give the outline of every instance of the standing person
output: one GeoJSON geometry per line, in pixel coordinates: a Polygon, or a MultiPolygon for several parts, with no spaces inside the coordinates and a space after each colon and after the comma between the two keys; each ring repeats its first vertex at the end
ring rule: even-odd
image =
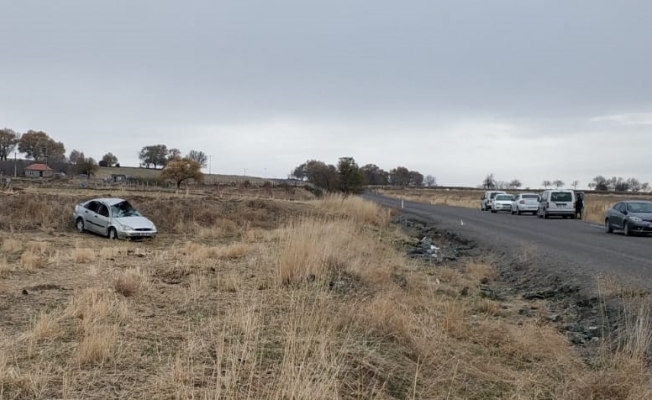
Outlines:
{"type": "Polygon", "coordinates": [[[583,194],[577,194],[577,198],[575,204],[575,208],[576,218],[581,219],[582,219],[582,215],[584,207],[583,196],[583,194]]]}

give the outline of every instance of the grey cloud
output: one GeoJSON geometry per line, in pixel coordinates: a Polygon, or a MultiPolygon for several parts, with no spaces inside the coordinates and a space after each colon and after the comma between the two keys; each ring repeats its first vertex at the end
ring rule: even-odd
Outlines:
{"type": "MultiPolygon", "coordinates": [[[[389,167],[398,163],[415,165],[450,183],[473,184],[488,167],[474,158],[490,159],[497,171],[510,172],[510,160],[521,157],[539,168],[560,168],[560,172],[582,168],[645,171],[643,167],[587,159],[579,166],[561,157],[546,140],[568,140],[568,144],[585,143],[622,123],[648,121],[652,58],[646,50],[652,30],[646,19],[652,12],[652,3],[593,1],[560,2],[484,1],[429,2],[349,1],[310,2],[142,0],[103,2],[24,0],[0,4],[0,90],[6,94],[0,101],[0,123],[19,129],[44,129],[72,147],[84,147],[87,152],[102,153],[98,138],[109,136],[124,159],[134,160],[138,147],[156,141],[184,149],[202,146],[221,160],[220,168],[261,169],[263,164],[280,176],[305,158],[351,155],[389,167]],[[453,134],[464,136],[471,161],[458,168],[449,168],[458,159],[448,156],[464,147],[448,138],[453,134]],[[542,147],[551,161],[540,161],[542,147]],[[285,128],[275,121],[293,121],[285,128]]],[[[534,166],[521,180],[541,181],[534,166]]],[[[652,139],[640,138],[650,148],[652,139]]]]}

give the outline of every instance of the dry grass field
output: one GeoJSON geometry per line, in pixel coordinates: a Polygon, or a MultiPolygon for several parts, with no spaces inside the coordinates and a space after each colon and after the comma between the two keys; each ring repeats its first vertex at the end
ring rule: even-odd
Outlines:
{"type": "MultiPolygon", "coordinates": [[[[480,209],[480,199],[482,195],[481,191],[459,190],[437,190],[409,189],[405,190],[395,189],[381,189],[376,191],[380,194],[392,197],[399,197],[411,201],[433,204],[439,204],[472,208],[480,209]]],[[[631,198],[624,195],[598,194],[586,193],[584,219],[590,222],[601,224],[604,223],[604,216],[606,211],[613,206],[616,202],[631,198]]],[[[637,196],[638,199],[652,200],[652,195],[648,196],[637,196]]]]}
{"type": "MultiPolygon", "coordinates": [[[[563,335],[541,318],[520,315],[523,300],[514,298],[499,302],[480,297],[479,285],[496,279],[494,267],[486,260],[468,260],[459,267],[425,265],[400,253],[397,244],[411,239],[389,224],[390,213],[359,198],[328,197],[320,200],[299,201],[201,196],[135,195],[129,199],[157,224],[162,233],[153,241],[135,242],[115,241],[75,232],[69,217],[74,203],[88,197],[88,193],[44,193],[34,190],[0,197],[0,399],[330,399],[651,399],[650,375],[645,368],[645,352],[650,340],[645,313],[626,333],[622,347],[612,350],[607,348],[589,365],[563,335]]],[[[543,316],[546,303],[534,301],[543,316]]]]}

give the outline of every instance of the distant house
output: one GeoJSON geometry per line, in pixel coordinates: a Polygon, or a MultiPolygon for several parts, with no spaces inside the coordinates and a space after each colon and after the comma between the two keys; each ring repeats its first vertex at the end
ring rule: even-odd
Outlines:
{"type": "Polygon", "coordinates": [[[35,178],[52,177],[54,173],[54,170],[44,164],[36,163],[30,165],[25,168],[25,176],[35,178]]]}

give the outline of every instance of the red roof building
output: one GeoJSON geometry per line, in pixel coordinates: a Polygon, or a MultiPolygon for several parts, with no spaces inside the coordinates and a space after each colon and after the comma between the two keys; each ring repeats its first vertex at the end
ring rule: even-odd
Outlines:
{"type": "Polygon", "coordinates": [[[25,176],[38,178],[39,177],[52,177],[54,172],[51,168],[44,164],[38,163],[34,163],[36,164],[32,164],[25,168],[25,176]]]}

